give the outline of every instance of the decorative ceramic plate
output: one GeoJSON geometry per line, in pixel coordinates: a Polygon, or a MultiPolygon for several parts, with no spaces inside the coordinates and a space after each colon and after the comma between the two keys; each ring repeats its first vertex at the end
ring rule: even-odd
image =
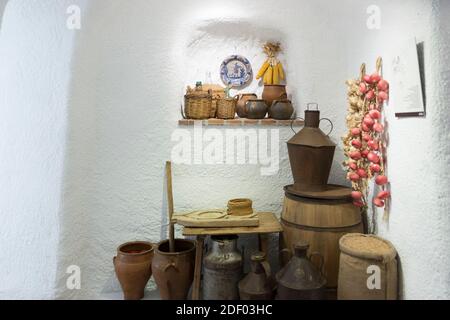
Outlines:
{"type": "Polygon", "coordinates": [[[221,65],[220,70],[221,78],[224,83],[233,87],[241,87],[247,84],[252,80],[253,76],[252,68],[249,60],[242,56],[238,55],[233,55],[226,58],[221,65]]]}

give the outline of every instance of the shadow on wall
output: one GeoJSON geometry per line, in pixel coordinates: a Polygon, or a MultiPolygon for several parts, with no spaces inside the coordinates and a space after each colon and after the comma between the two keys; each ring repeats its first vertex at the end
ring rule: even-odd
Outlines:
{"type": "Polygon", "coordinates": [[[1,28],[3,17],[5,10],[6,7],[9,1],[10,0],[0,0],[0,30],[1,32],[1,28]]]}
{"type": "MultiPolygon", "coordinates": [[[[197,30],[212,37],[219,38],[226,40],[230,38],[245,39],[253,39],[265,41],[279,41],[283,42],[285,39],[285,34],[276,28],[271,28],[264,26],[259,26],[248,21],[220,20],[222,21],[212,20],[205,20],[200,24],[198,25],[197,30]],[[260,39],[262,34],[265,39],[260,39]]],[[[191,47],[195,39],[192,39],[188,46],[191,47]]]]}
{"type": "MultiPolygon", "coordinates": [[[[231,20],[202,20],[195,24],[195,28],[184,34],[185,42],[184,50],[185,54],[183,58],[186,69],[185,85],[191,85],[198,81],[206,81],[205,73],[211,73],[213,82],[219,84],[224,85],[220,79],[219,70],[221,63],[228,55],[237,54],[242,55],[249,59],[255,75],[266,58],[262,50],[263,44],[268,41],[279,41],[283,45],[287,43],[287,37],[285,33],[279,29],[260,25],[256,22],[237,20],[229,19],[231,20]]],[[[240,92],[256,92],[261,95],[262,89],[262,83],[254,79],[249,85],[243,88],[239,88],[240,92]]],[[[286,56],[280,54],[279,58],[286,61],[286,56]]],[[[291,92],[295,91],[290,83],[291,92]]],[[[232,90],[234,94],[238,93],[238,90],[232,90]]]]}
{"type": "MultiPolygon", "coordinates": [[[[220,66],[222,62],[228,55],[239,54],[249,59],[255,76],[266,57],[262,50],[263,44],[268,41],[278,41],[283,45],[287,44],[288,40],[285,32],[278,28],[261,24],[257,21],[229,19],[206,19],[196,21],[188,31],[184,30],[180,38],[184,40],[181,50],[184,54],[179,56],[180,60],[180,67],[185,68],[186,72],[183,77],[184,86],[193,84],[197,81],[206,81],[206,74],[210,72],[212,82],[225,86],[220,78],[220,66]]],[[[183,172],[183,177],[177,176],[177,169],[175,165],[175,188],[181,179],[185,181],[198,181],[205,167],[193,168],[183,172]]],[[[257,241],[251,236],[244,236],[239,239],[239,248],[245,246],[246,256],[257,250],[257,241]]],[[[232,89],[232,95],[242,92],[256,92],[260,97],[262,92],[262,84],[254,79],[249,85],[238,90],[232,89]]],[[[216,197],[212,191],[209,201],[215,203],[226,203],[233,193],[222,192],[216,197]],[[218,198],[225,197],[221,202],[218,198]]],[[[270,243],[271,252],[269,258],[273,266],[278,270],[277,257],[274,250],[278,244],[278,238],[273,237],[270,243]]],[[[265,201],[259,201],[260,194],[250,195],[257,204],[266,204],[265,201]]],[[[243,177],[251,175],[249,170],[238,168],[243,177]]],[[[225,176],[215,170],[215,175],[221,177],[225,185],[227,180],[225,176]]],[[[290,93],[298,92],[290,82],[288,86],[290,93]]],[[[279,58],[283,61],[289,60],[287,54],[280,54],[279,58]]],[[[228,184],[234,183],[236,178],[230,177],[228,184]]],[[[167,213],[163,210],[162,215],[163,222],[167,213]]],[[[216,182],[215,187],[220,188],[220,183],[216,182]]],[[[245,184],[241,184],[241,188],[246,189],[245,184]]],[[[279,142],[285,145],[285,140],[279,142]]],[[[211,171],[205,172],[211,176],[211,171]]],[[[248,190],[253,188],[249,185],[248,190]]]]}
{"type": "Polygon", "coordinates": [[[397,270],[398,268],[398,299],[403,300],[405,295],[404,294],[404,277],[402,264],[402,260],[400,256],[398,254],[397,256],[397,261],[398,265],[397,270]]]}
{"type": "MultiPolygon", "coordinates": [[[[133,240],[147,240],[155,242],[165,233],[161,228],[161,222],[166,215],[164,192],[161,192],[165,162],[170,156],[170,138],[179,118],[180,90],[186,80],[191,84],[204,79],[206,71],[214,71],[214,82],[221,83],[218,70],[223,59],[229,54],[247,55],[256,71],[265,58],[260,45],[267,40],[277,40],[286,44],[295,40],[288,38],[289,30],[286,25],[279,29],[268,28],[262,20],[188,20],[189,28],[183,28],[178,15],[165,3],[158,4],[142,0],[132,6],[119,1],[117,6],[104,7],[106,2],[91,2],[92,7],[84,18],[83,31],[95,28],[96,32],[80,32],[75,46],[68,116],[69,127],[66,156],[58,271],[58,298],[99,298],[104,290],[109,278],[114,277],[112,258],[118,245],[123,242],[133,240]],[[73,264],[80,265],[83,274],[82,289],[76,292],[65,290],[66,267],[73,264]]],[[[189,194],[202,194],[203,189],[209,191],[207,200],[212,204],[226,203],[232,193],[242,190],[230,190],[228,194],[221,191],[237,183],[261,204],[261,209],[278,208],[280,201],[277,192],[282,193],[282,186],[291,180],[287,156],[282,155],[282,172],[277,179],[262,178],[255,168],[255,180],[245,179],[253,174],[246,166],[239,169],[236,174],[229,174],[230,167],[220,169],[191,166],[188,173],[174,166],[175,210],[202,200],[192,199],[189,194]],[[220,177],[221,186],[215,181],[215,190],[211,190],[211,176],[220,177]],[[202,176],[196,174],[199,170],[202,176]]],[[[292,71],[289,86],[291,92],[297,91],[294,85],[300,83],[292,71]]],[[[301,49],[299,45],[291,54],[291,59],[286,55],[287,65],[294,65],[293,56],[301,49]]],[[[246,90],[258,91],[262,88],[254,81],[246,90]]]]}

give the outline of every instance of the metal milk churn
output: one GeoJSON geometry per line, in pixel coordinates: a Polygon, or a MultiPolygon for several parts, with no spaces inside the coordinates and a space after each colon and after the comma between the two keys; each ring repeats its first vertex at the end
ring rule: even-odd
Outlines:
{"type": "Polygon", "coordinates": [[[331,130],[327,135],[319,128],[320,120],[327,120],[332,124],[330,120],[326,118],[320,119],[320,112],[316,103],[309,103],[305,114],[305,124],[304,128],[293,136],[287,143],[290,163],[292,172],[294,179],[294,190],[299,191],[320,191],[326,188],[333,160],[336,145],[328,136],[334,128],[331,125],[331,130]],[[312,105],[316,106],[315,110],[310,109],[312,105]]]}
{"type": "Polygon", "coordinates": [[[211,249],[205,257],[203,264],[204,268],[203,281],[203,300],[239,300],[238,284],[242,277],[243,273],[243,261],[241,253],[237,250],[237,242],[238,236],[234,235],[230,236],[211,236],[211,249]]]}

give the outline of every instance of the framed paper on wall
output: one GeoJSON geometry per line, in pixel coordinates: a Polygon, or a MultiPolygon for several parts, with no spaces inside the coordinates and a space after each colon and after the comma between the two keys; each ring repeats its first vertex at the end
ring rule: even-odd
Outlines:
{"type": "Polygon", "coordinates": [[[415,38],[407,40],[400,48],[399,54],[395,56],[392,63],[393,79],[392,84],[395,89],[395,95],[393,95],[393,103],[395,111],[395,115],[398,117],[404,117],[425,116],[424,86],[419,57],[419,49],[422,47],[418,45],[415,38]]]}

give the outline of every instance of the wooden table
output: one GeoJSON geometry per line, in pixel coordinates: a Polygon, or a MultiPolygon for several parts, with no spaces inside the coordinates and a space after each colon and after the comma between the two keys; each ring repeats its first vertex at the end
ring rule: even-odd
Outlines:
{"type": "Polygon", "coordinates": [[[199,300],[200,296],[201,277],[204,241],[206,236],[217,235],[249,234],[257,234],[259,242],[259,249],[268,255],[268,234],[273,233],[279,233],[283,231],[279,221],[273,213],[269,212],[258,212],[259,222],[259,226],[255,227],[237,227],[215,228],[202,228],[184,227],[183,234],[185,236],[196,236],[197,240],[195,264],[194,279],[192,295],[192,300],[199,300]]]}

